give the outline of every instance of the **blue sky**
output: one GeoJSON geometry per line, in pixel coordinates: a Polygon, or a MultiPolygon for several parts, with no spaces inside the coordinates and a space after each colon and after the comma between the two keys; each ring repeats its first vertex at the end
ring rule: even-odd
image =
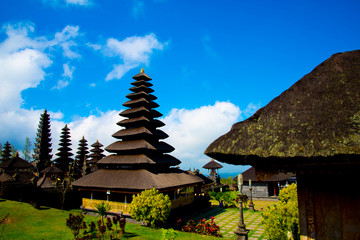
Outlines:
{"type": "MultiPolygon", "coordinates": [[[[79,139],[84,135],[91,145],[97,139],[106,146],[115,140],[110,136],[119,129],[115,123],[122,119],[118,115],[129,91],[132,76],[138,73],[141,67],[152,78],[159,111],[164,115],[162,119],[167,125],[162,129],[170,135],[166,141],[177,149],[173,154],[183,162],[180,168],[200,168],[211,159],[202,154],[208,144],[229,130],[232,124],[247,118],[259,108],[265,105],[334,53],[359,49],[360,41],[360,3],[356,1],[232,1],[116,0],[1,0],[0,5],[0,80],[2,84],[0,91],[0,143],[10,142],[21,150],[27,136],[34,142],[40,114],[45,108],[51,113],[54,154],[57,150],[60,128],[69,123],[73,140],[73,149],[76,150],[79,139]]],[[[240,172],[247,167],[225,165],[223,172],[240,172]]]]}

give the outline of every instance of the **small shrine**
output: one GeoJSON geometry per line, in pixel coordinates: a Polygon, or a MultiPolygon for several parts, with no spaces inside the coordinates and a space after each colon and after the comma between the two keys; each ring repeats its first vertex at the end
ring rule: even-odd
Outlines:
{"type": "Polygon", "coordinates": [[[94,210],[94,205],[102,201],[107,201],[111,206],[113,212],[121,212],[124,214],[128,214],[133,195],[137,194],[146,189],[150,189],[154,188],[168,195],[172,201],[172,207],[175,208],[190,204],[194,201],[195,193],[200,189],[203,182],[201,178],[175,167],[182,162],[170,155],[174,148],[162,140],[169,136],[158,128],[164,126],[164,123],[155,118],[162,117],[161,113],[155,110],[159,105],[153,101],[157,99],[153,94],[151,79],[143,70],[132,78],[136,81],[130,83],[134,86],[130,88],[131,93],[126,96],[129,100],[122,105],[128,108],[119,114],[125,118],[116,124],[123,128],[111,135],[117,140],[104,149],[111,154],[97,162],[97,170],[73,182],[72,186],[80,191],[82,198],[82,204],[86,210],[94,210]]]}
{"type": "Polygon", "coordinates": [[[209,173],[209,178],[216,184],[220,184],[220,180],[219,169],[223,167],[223,166],[212,159],[210,159],[212,160],[203,166],[204,169],[208,169],[209,173]]]}
{"type": "Polygon", "coordinates": [[[39,180],[37,182],[37,187],[43,189],[55,189],[56,185],[56,182],[63,177],[64,174],[63,171],[56,167],[52,165],[44,169],[40,172],[41,176],[39,180]]]}

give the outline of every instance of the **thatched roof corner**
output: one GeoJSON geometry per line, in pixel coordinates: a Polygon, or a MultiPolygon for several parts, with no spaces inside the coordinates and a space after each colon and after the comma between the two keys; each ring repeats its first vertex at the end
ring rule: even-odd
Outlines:
{"type": "Polygon", "coordinates": [[[287,164],[295,160],[299,162],[316,160],[325,161],[340,155],[344,156],[359,156],[360,150],[360,50],[335,54],[315,68],[312,72],[306,75],[287,90],[273,100],[266,106],[260,109],[251,117],[245,121],[234,124],[229,132],[219,138],[209,145],[205,152],[205,154],[220,161],[240,165],[253,165],[260,161],[264,163],[277,161],[287,164]]]}

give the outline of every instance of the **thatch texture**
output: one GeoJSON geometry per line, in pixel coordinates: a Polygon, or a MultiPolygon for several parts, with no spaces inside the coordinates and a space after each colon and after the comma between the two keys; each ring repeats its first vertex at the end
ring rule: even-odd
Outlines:
{"type": "Polygon", "coordinates": [[[32,170],[34,167],[30,163],[23,159],[17,156],[15,157],[14,157],[1,163],[0,164],[0,168],[5,170],[6,171],[15,171],[21,169],[27,169],[32,170]]]}
{"type": "Polygon", "coordinates": [[[203,168],[208,169],[219,169],[223,167],[223,166],[212,159],[211,160],[211,161],[204,165],[203,168]]]}
{"type": "Polygon", "coordinates": [[[76,181],[72,185],[78,188],[95,188],[125,190],[140,191],[147,189],[155,188],[161,190],[165,190],[171,188],[175,188],[202,183],[201,179],[193,175],[175,168],[171,168],[166,171],[158,172],[154,170],[141,169],[137,170],[127,170],[123,169],[121,170],[101,169],[91,174],[87,175],[76,181]]]}
{"type": "Polygon", "coordinates": [[[149,157],[144,154],[132,155],[117,155],[113,154],[106,157],[99,161],[98,160],[98,165],[119,165],[117,164],[125,165],[129,165],[150,164],[162,164],[167,165],[171,164],[173,166],[177,165],[181,163],[181,161],[170,155],[166,154],[158,156],[153,156],[149,157]]]}
{"type": "Polygon", "coordinates": [[[284,161],[290,163],[295,160],[299,162],[310,161],[326,161],[339,155],[347,155],[352,162],[355,157],[360,155],[360,51],[355,51],[335,54],[315,68],[312,72],[306,75],[287,90],[273,100],[266,106],[257,111],[254,115],[245,121],[234,124],[229,132],[216,140],[206,149],[205,154],[220,161],[235,164],[255,164],[259,161],[267,162],[271,157],[271,163],[278,161],[284,161]]]}
{"type": "Polygon", "coordinates": [[[39,173],[48,174],[60,174],[64,172],[58,168],[54,166],[50,166],[46,168],[39,173]]]}

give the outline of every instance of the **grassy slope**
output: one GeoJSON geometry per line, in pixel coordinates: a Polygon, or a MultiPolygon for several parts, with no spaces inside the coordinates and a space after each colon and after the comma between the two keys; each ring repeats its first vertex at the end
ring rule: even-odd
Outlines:
{"type": "MultiPolygon", "coordinates": [[[[79,213],[79,210],[65,211],[49,208],[42,207],[41,210],[37,210],[27,203],[18,202],[6,200],[7,201],[0,201],[0,216],[1,220],[6,214],[9,214],[9,218],[5,225],[0,230],[0,239],[49,239],[53,240],[60,239],[72,239],[72,232],[65,226],[66,219],[70,212],[79,213]]],[[[136,240],[139,239],[162,239],[162,233],[160,229],[152,229],[134,224],[127,223],[125,231],[126,231],[124,239],[128,238],[136,240]]],[[[219,238],[205,236],[194,234],[179,232],[178,239],[199,239],[214,240],[219,238]]],[[[98,219],[90,216],[86,216],[85,221],[90,222],[98,219]]]]}

